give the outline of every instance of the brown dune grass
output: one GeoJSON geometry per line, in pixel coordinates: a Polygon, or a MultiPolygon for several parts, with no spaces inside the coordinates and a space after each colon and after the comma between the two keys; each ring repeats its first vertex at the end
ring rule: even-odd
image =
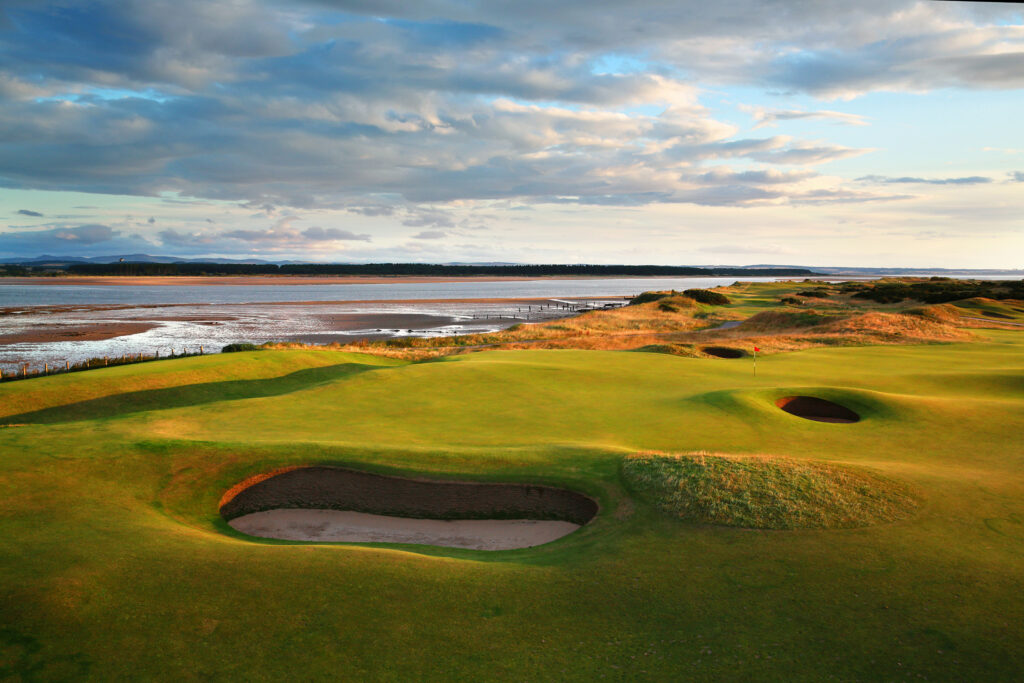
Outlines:
{"type": "MultiPolygon", "coordinates": [[[[944,304],[901,310],[847,310],[804,308],[800,309],[782,308],[758,312],[738,326],[727,329],[707,329],[710,308],[681,295],[671,295],[660,300],[604,311],[590,311],[571,318],[536,324],[520,324],[499,332],[427,339],[413,338],[328,346],[339,350],[363,352],[408,360],[419,360],[486,349],[548,349],[635,350],[693,357],[709,357],[699,348],[717,344],[741,348],[748,351],[755,345],[767,354],[824,346],[858,346],[878,344],[938,343],[967,340],[974,336],[963,327],[972,326],[954,305],[944,304]]],[[[738,316],[738,312],[721,307],[714,310],[715,320],[738,316]]],[[[272,348],[301,348],[302,344],[274,344],[272,348]]]]}

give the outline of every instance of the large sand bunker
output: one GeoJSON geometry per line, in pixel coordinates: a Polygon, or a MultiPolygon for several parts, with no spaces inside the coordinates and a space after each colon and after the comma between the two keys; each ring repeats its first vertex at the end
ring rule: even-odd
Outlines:
{"type": "Polygon", "coordinates": [[[823,422],[838,423],[854,423],[859,421],[860,417],[857,413],[842,405],[820,398],[808,396],[791,396],[781,398],[776,401],[776,406],[786,412],[805,419],[823,422]]]}
{"type": "Polygon", "coordinates": [[[254,536],[303,541],[338,542],[376,542],[422,544],[482,550],[501,550],[530,547],[551,542],[576,530],[580,526],[571,522],[542,520],[441,520],[386,516],[347,511],[314,509],[277,509],[245,515],[234,519],[228,523],[239,532],[254,536]]]}
{"type": "Polygon", "coordinates": [[[333,467],[301,467],[254,477],[232,488],[222,499],[220,513],[231,526],[249,535],[290,540],[411,543],[489,550],[529,547],[547,543],[570,533],[596,516],[598,504],[587,496],[568,490],[533,485],[435,481],[399,478],[333,467]]]}

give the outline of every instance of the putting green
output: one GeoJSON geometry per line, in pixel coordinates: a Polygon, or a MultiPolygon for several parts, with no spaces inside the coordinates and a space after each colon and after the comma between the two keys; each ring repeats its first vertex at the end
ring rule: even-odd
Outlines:
{"type": "Polygon", "coordinates": [[[484,352],[415,365],[328,351],[268,351],[155,362],[0,385],[0,421],[26,425],[0,429],[0,679],[318,679],[401,680],[700,679],[819,680],[826,671],[840,679],[1013,679],[1024,669],[1024,453],[1024,356],[1017,332],[991,330],[983,343],[820,349],[763,357],[725,362],[648,353],[565,351],[484,352]],[[318,544],[252,539],[232,530],[217,513],[222,493],[248,476],[294,465],[329,465],[424,478],[544,484],[580,491],[600,502],[601,513],[581,530],[543,547],[489,553],[449,548],[318,544]],[[674,520],[622,482],[623,457],[644,450],[782,456],[868,471],[913,491],[919,507],[906,518],[857,529],[759,531],[674,520]],[[860,422],[840,425],[801,419],[775,408],[778,398],[807,395],[831,400],[857,412],[860,422]]]}

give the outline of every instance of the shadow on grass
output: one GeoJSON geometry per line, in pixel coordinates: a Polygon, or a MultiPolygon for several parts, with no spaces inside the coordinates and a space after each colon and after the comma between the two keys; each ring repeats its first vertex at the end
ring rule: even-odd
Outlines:
{"type": "Polygon", "coordinates": [[[280,377],[254,380],[236,380],[195,384],[159,389],[129,392],[8,416],[1,421],[5,424],[22,423],[47,424],[95,419],[148,411],[192,406],[223,401],[274,396],[290,393],[329,381],[352,376],[371,370],[384,369],[389,366],[377,366],[354,363],[345,363],[337,365],[300,370],[280,377]]]}

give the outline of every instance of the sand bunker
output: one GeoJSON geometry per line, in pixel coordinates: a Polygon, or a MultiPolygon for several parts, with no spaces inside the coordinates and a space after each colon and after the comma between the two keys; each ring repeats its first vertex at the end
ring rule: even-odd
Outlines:
{"type": "Polygon", "coordinates": [[[808,396],[791,396],[777,399],[776,406],[788,413],[805,419],[823,422],[838,423],[854,423],[860,421],[860,416],[845,406],[820,398],[808,396]]]}
{"type": "Polygon", "coordinates": [[[714,346],[702,347],[702,353],[719,358],[732,359],[744,358],[747,354],[744,350],[730,347],[714,346]]]}
{"type": "Polygon", "coordinates": [[[578,529],[597,514],[598,504],[587,496],[568,490],[532,485],[433,481],[384,476],[340,468],[304,467],[278,471],[250,478],[229,490],[221,500],[220,513],[231,526],[248,535],[301,541],[414,543],[485,550],[500,550],[535,546],[553,541],[578,529]]]}
{"type": "Polygon", "coordinates": [[[548,543],[575,531],[580,525],[562,521],[526,520],[449,520],[419,519],[368,514],[350,511],[301,509],[278,509],[246,515],[233,519],[229,524],[238,531],[253,536],[304,541],[337,542],[375,542],[421,544],[482,550],[501,550],[530,547],[548,543]]]}

